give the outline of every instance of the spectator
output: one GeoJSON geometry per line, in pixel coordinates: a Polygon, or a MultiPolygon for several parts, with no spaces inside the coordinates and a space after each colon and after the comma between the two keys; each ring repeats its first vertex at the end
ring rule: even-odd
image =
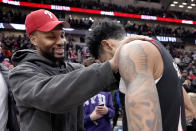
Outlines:
{"type": "Polygon", "coordinates": [[[84,124],[86,131],[102,131],[100,130],[108,131],[112,131],[112,127],[110,121],[113,117],[115,113],[114,106],[113,108],[112,94],[109,92],[99,92],[99,93],[87,101],[85,102],[84,107],[84,124]]]}
{"type": "Polygon", "coordinates": [[[0,64],[0,86],[1,84],[0,93],[0,130],[3,131],[19,131],[19,127],[17,119],[17,111],[14,99],[11,91],[10,90],[10,85],[8,81],[8,72],[9,72],[7,67],[2,64],[0,64]]]}
{"type": "Polygon", "coordinates": [[[0,47],[0,62],[1,64],[6,57],[4,53],[2,51],[2,47],[0,47]]]}
{"type": "Polygon", "coordinates": [[[187,70],[183,70],[181,74],[181,83],[182,83],[186,80],[188,79],[188,74],[187,70]]]}
{"type": "Polygon", "coordinates": [[[193,60],[195,60],[196,62],[196,51],[195,51],[192,56],[193,60]]]}
{"type": "Polygon", "coordinates": [[[8,69],[11,64],[9,59],[7,58],[6,57],[2,63],[3,64],[4,64],[8,69]]]}
{"type": "Polygon", "coordinates": [[[8,119],[8,90],[7,85],[3,77],[2,73],[0,73],[0,86],[1,84],[0,93],[0,130],[2,131],[6,131],[6,127],[8,119]]]}
{"type": "Polygon", "coordinates": [[[193,73],[192,69],[191,71],[190,69],[188,77],[191,81],[195,79],[196,77],[193,73]]]}

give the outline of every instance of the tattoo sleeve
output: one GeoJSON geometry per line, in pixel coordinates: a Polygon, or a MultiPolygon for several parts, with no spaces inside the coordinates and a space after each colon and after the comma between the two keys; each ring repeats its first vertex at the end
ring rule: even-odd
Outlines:
{"type": "Polygon", "coordinates": [[[145,53],[144,47],[138,44],[134,44],[130,46],[132,47],[127,47],[122,49],[120,54],[119,63],[119,70],[122,77],[125,82],[125,83],[127,90],[125,96],[125,103],[127,115],[127,119],[129,131],[162,131],[162,120],[158,95],[154,79],[148,62],[150,58],[149,58],[148,54],[145,53]]]}

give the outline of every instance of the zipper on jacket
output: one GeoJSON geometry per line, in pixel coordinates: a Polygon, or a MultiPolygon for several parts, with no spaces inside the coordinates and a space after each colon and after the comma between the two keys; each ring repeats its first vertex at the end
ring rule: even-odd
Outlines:
{"type": "Polygon", "coordinates": [[[50,117],[51,127],[52,131],[53,131],[53,123],[52,118],[52,114],[50,112],[50,117]]]}

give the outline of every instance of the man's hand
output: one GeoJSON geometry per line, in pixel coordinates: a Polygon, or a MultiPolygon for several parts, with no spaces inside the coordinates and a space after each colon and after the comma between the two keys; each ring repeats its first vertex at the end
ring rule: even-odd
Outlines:
{"type": "Polygon", "coordinates": [[[113,70],[115,71],[113,72],[118,72],[119,66],[118,67],[119,56],[120,50],[122,46],[132,41],[137,40],[141,40],[148,41],[153,39],[151,38],[146,36],[138,35],[133,35],[135,36],[128,37],[119,42],[120,45],[117,49],[112,59],[110,60],[109,61],[113,70]]]}
{"type": "Polygon", "coordinates": [[[105,106],[97,106],[95,109],[97,114],[104,115],[106,115],[108,112],[108,108],[105,106]]]}
{"type": "Polygon", "coordinates": [[[127,37],[121,41],[120,40],[121,43],[119,44],[125,44],[135,40],[138,40],[149,41],[153,39],[147,36],[139,35],[134,35],[130,37],[127,37]]]}
{"type": "Polygon", "coordinates": [[[93,122],[94,121],[100,119],[102,116],[103,118],[103,115],[96,113],[96,107],[95,110],[91,113],[90,118],[93,122]]]}

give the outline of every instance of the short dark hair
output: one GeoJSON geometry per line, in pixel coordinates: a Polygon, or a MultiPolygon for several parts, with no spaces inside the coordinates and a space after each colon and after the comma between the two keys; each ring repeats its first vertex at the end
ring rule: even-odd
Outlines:
{"type": "Polygon", "coordinates": [[[103,49],[101,45],[101,41],[104,40],[110,39],[114,39],[119,40],[117,39],[122,39],[126,34],[124,27],[118,22],[115,20],[107,19],[103,19],[103,20],[96,22],[92,25],[89,32],[86,37],[86,42],[89,48],[91,54],[97,59],[99,57],[99,53],[104,50],[103,49]]]}

